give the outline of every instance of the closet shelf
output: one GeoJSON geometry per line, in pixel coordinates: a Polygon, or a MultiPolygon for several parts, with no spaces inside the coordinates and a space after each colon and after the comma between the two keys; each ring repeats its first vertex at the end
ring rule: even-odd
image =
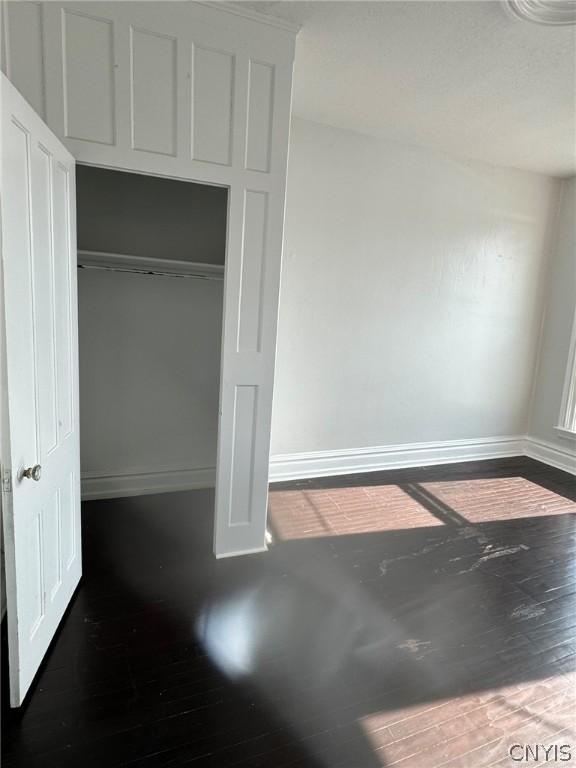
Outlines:
{"type": "Polygon", "coordinates": [[[78,249],[78,268],[84,268],[142,274],[149,274],[176,277],[183,277],[212,280],[222,280],[224,276],[224,265],[193,262],[181,260],[153,258],[114,253],[83,250],[78,249]]]}

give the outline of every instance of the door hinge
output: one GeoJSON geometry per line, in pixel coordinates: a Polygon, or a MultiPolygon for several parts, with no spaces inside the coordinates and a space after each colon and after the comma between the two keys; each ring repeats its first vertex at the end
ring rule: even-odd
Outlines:
{"type": "Polygon", "coordinates": [[[2,493],[12,493],[12,475],[11,470],[5,468],[2,472],[2,493]]]}

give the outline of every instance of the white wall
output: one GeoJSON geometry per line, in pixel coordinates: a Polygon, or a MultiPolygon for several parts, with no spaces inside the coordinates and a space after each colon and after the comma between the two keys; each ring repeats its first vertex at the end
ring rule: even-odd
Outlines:
{"type": "MultiPolygon", "coordinates": [[[[531,174],[455,160],[425,150],[386,142],[294,119],[291,143],[272,442],[272,455],[525,434],[549,263],[546,244],[560,183],[531,174]]],[[[82,472],[93,475],[202,468],[215,466],[222,297],[222,284],[84,271],[79,274],[82,472]]],[[[533,425],[548,423],[545,409],[552,400],[538,385],[533,425]]],[[[566,269],[549,286],[574,296],[566,269]]],[[[554,379],[543,355],[538,382],[554,379]]],[[[563,361],[554,387],[562,387],[563,361]]]]}
{"type": "Polygon", "coordinates": [[[292,126],[272,441],[272,455],[422,442],[525,434],[542,308],[547,226],[557,191],[557,182],[537,175],[453,159],[418,148],[386,142],[296,119],[292,126]]]}
{"type": "Polygon", "coordinates": [[[542,333],[541,346],[529,432],[531,436],[565,449],[575,446],[573,442],[558,435],[554,428],[558,423],[572,327],[576,304],[576,176],[562,182],[560,204],[554,228],[555,233],[549,277],[546,293],[546,309],[542,333]]]}
{"type": "Polygon", "coordinates": [[[79,270],[80,402],[82,471],[92,476],[213,468],[216,464],[216,450],[222,311],[222,282],[79,270]]]}
{"type": "Polygon", "coordinates": [[[106,252],[110,251],[149,258],[186,260],[207,263],[223,264],[225,259],[227,219],[227,188],[79,165],[76,174],[78,248],[106,252]]]}

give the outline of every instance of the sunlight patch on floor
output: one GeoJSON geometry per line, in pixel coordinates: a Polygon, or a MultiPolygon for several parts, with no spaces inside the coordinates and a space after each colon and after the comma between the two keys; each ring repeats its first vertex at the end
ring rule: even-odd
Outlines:
{"type": "Polygon", "coordinates": [[[576,512],[576,503],[537,484],[522,477],[508,477],[442,482],[421,483],[422,488],[431,493],[441,502],[473,524],[509,519],[515,519],[576,512]]]}
{"type": "Polygon", "coordinates": [[[293,490],[271,490],[269,497],[269,522],[276,540],[287,540],[404,530],[449,524],[461,525],[485,523],[576,512],[576,504],[568,499],[522,477],[506,477],[457,481],[358,486],[293,490]]]}
{"type": "Polygon", "coordinates": [[[368,532],[380,532],[443,525],[440,520],[396,485],[347,487],[346,488],[285,491],[271,491],[269,495],[269,519],[278,539],[297,539],[344,535],[368,532]]]}
{"type": "Polygon", "coordinates": [[[518,684],[450,699],[371,714],[361,718],[360,723],[382,766],[402,765],[406,768],[428,768],[432,765],[441,765],[447,768],[477,768],[518,765],[518,758],[526,746],[535,745],[550,747],[550,755],[554,746],[569,745],[574,759],[576,756],[576,674],[567,674],[540,680],[532,680],[518,684]]]}

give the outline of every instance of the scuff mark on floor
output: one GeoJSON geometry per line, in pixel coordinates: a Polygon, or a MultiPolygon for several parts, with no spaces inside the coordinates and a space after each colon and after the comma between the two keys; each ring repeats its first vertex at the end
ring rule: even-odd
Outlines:
{"type": "Polygon", "coordinates": [[[381,575],[386,575],[388,570],[388,566],[394,563],[419,557],[446,545],[447,541],[441,541],[427,544],[420,548],[414,552],[390,558],[383,559],[379,564],[379,571],[381,575]]]}
{"type": "Polygon", "coordinates": [[[492,550],[493,545],[488,545],[484,550],[485,554],[482,556],[469,568],[459,572],[461,574],[471,572],[479,568],[484,563],[490,560],[514,554],[520,551],[526,551],[530,549],[527,545],[523,544],[505,548],[497,548],[492,550]]]}
{"type": "Polygon", "coordinates": [[[413,638],[409,638],[406,642],[396,646],[400,649],[405,649],[414,655],[416,659],[422,659],[428,650],[431,643],[430,641],[424,641],[413,638]]]}
{"type": "Polygon", "coordinates": [[[517,618],[522,620],[535,618],[540,616],[546,612],[546,608],[541,605],[535,605],[521,604],[514,609],[510,614],[510,618],[517,618]]]}

